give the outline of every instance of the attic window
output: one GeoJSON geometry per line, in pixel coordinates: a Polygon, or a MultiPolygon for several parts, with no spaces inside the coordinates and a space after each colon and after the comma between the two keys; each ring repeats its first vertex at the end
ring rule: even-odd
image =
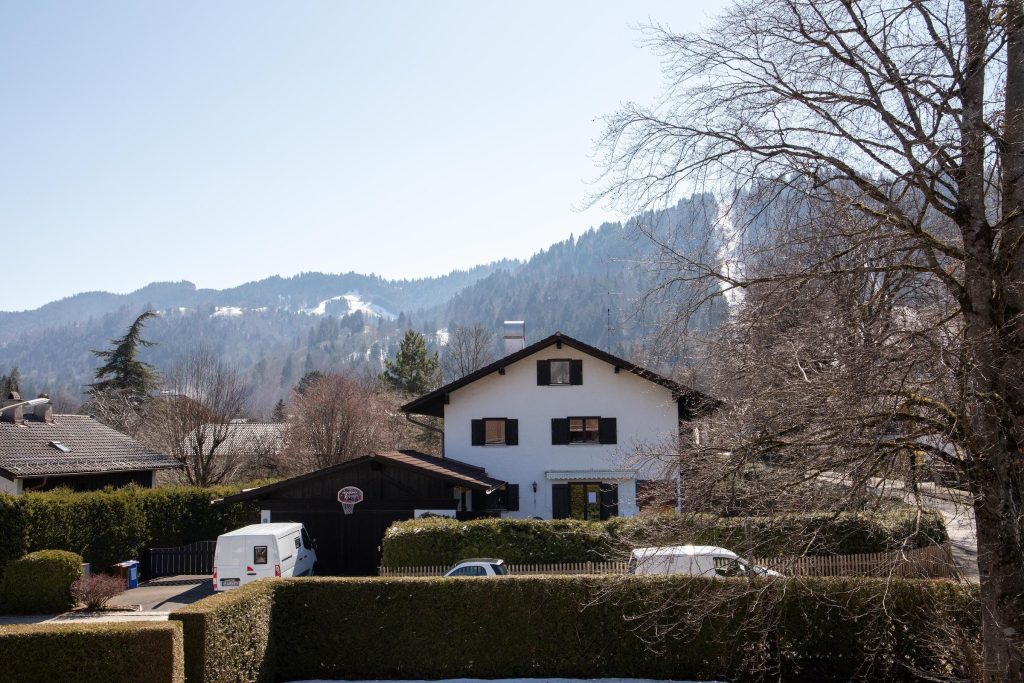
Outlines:
{"type": "Polygon", "coordinates": [[[63,453],[71,453],[71,448],[61,442],[57,441],[50,441],[48,445],[54,448],[63,453]]]}

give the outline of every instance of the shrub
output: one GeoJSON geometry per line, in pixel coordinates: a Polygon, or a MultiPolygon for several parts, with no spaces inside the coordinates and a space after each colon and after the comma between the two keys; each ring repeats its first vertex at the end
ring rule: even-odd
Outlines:
{"type": "Polygon", "coordinates": [[[893,510],[885,514],[869,513],[814,513],[745,518],[665,514],[612,519],[608,521],[485,519],[464,522],[446,518],[418,519],[395,523],[387,530],[383,543],[383,564],[390,567],[450,564],[467,557],[498,556],[510,563],[545,563],[598,561],[625,556],[631,547],[687,543],[717,545],[743,553],[752,547],[754,556],[764,557],[797,553],[824,554],[880,553],[902,543],[914,548],[948,541],[942,514],[932,511],[893,510]]]}
{"type": "Polygon", "coordinates": [[[42,550],[7,563],[0,592],[0,606],[6,613],[61,613],[74,606],[70,593],[71,585],[82,575],[82,557],[74,553],[57,550],[42,550]]]}
{"type": "Polygon", "coordinates": [[[127,583],[123,578],[102,574],[92,574],[79,577],[71,586],[71,596],[75,602],[85,604],[87,608],[94,610],[102,609],[114,597],[127,590],[127,583]]]}
{"type": "Polygon", "coordinates": [[[181,627],[177,624],[164,622],[144,623],[0,626],[0,647],[6,679],[21,683],[93,683],[100,681],[107,683],[133,682],[143,680],[154,683],[184,683],[181,627]]]}
{"type": "Polygon", "coordinates": [[[8,561],[23,556],[27,551],[27,527],[22,508],[17,497],[7,494],[0,493],[0,574],[8,561]]]}
{"type": "Polygon", "coordinates": [[[276,580],[255,582],[239,588],[212,596],[171,614],[169,619],[181,622],[184,630],[184,646],[188,680],[195,683],[227,681],[249,682],[254,683],[274,680],[274,643],[271,635],[273,590],[276,580]]]}

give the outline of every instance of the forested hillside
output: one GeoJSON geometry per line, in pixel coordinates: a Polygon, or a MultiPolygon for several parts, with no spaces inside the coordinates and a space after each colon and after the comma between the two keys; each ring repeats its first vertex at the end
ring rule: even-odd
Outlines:
{"type": "MultiPolygon", "coordinates": [[[[147,324],[145,337],[158,345],[143,350],[144,359],[165,370],[197,346],[207,348],[244,372],[252,389],[254,410],[266,411],[309,370],[342,370],[376,376],[408,327],[424,333],[433,348],[442,351],[448,329],[454,325],[482,325],[497,332],[503,319],[526,319],[529,342],[559,330],[620,355],[633,355],[637,341],[655,326],[662,309],[658,304],[641,309],[638,302],[655,280],[651,270],[655,252],[649,239],[636,236],[639,225],[656,230],[659,238],[688,249],[687,235],[700,234],[717,209],[707,197],[696,197],[664,212],[640,216],[625,224],[606,224],[542,250],[526,262],[502,261],[430,279],[391,281],[372,275],[307,273],[291,278],[274,277],[224,290],[198,289],[191,283],[154,283],[130,294],[83,293],[26,312],[0,313],[0,372],[18,366],[25,395],[47,390],[65,410],[77,405],[97,363],[90,350],[104,347],[142,311],[151,308],[161,315],[147,324]]],[[[713,324],[714,314],[699,324],[713,324]]]]}

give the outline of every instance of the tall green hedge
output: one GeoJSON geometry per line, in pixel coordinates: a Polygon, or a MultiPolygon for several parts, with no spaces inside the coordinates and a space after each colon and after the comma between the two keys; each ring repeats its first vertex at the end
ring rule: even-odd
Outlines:
{"type": "Polygon", "coordinates": [[[488,579],[362,579],[316,578],[260,582],[201,602],[171,616],[184,624],[190,681],[205,683],[316,679],[547,678],[648,677],[658,679],[815,681],[910,681],[941,673],[943,680],[973,676],[980,630],[977,587],[937,581],[907,581],[860,578],[826,578],[774,581],[685,577],[531,576],[488,579]]]}
{"type": "Polygon", "coordinates": [[[41,550],[8,562],[0,586],[0,612],[10,614],[46,614],[61,613],[75,606],[70,593],[71,584],[82,575],[82,557],[75,553],[58,550],[41,550]]]}
{"type": "Polygon", "coordinates": [[[0,660],[3,664],[3,680],[13,683],[125,683],[143,681],[150,683],[184,683],[184,674],[181,629],[178,624],[163,622],[143,623],[32,625],[0,626],[0,660]]]}
{"type": "Polygon", "coordinates": [[[896,510],[885,513],[809,513],[747,518],[662,514],[613,519],[603,522],[557,520],[483,519],[463,522],[447,518],[425,518],[395,523],[387,530],[383,544],[383,564],[390,567],[450,564],[468,557],[499,557],[511,563],[546,563],[596,561],[625,557],[630,548],[644,545],[697,544],[715,545],[762,557],[792,554],[844,554],[881,552],[897,546],[918,547],[948,541],[944,520],[937,511],[896,510]]]}
{"type": "Polygon", "coordinates": [[[78,493],[67,490],[25,494],[19,497],[0,494],[0,563],[29,551],[44,549],[62,549],[78,553],[98,571],[104,571],[116,562],[137,558],[146,547],[176,546],[201,540],[209,540],[226,531],[258,520],[256,503],[211,506],[210,501],[237,492],[239,487],[194,488],[190,487],[168,487],[153,489],[127,487],[93,492],[78,493]]]}
{"type": "Polygon", "coordinates": [[[273,581],[267,580],[249,584],[244,587],[218,594],[172,613],[169,619],[183,623],[187,679],[193,683],[228,681],[242,681],[262,683],[274,680],[274,643],[271,637],[273,581]]]}

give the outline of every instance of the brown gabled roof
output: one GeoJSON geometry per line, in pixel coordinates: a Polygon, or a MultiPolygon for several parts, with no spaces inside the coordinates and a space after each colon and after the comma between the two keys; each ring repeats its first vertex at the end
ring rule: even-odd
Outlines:
{"type": "Polygon", "coordinates": [[[323,476],[361,465],[369,461],[377,461],[414,469],[473,490],[478,490],[490,493],[504,486],[506,482],[489,477],[484,468],[448,458],[442,458],[412,450],[401,450],[374,453],[309,473],[301,475],[261,487],[241,492],[224,498],[222,502],[235,502],[260,498],[276,491],[323,476]]]}
{"type": "Polygon", "coordinates": [[[619,357],[587,344],[560,332],[552,335],[488,365],[408,403],[401,407],[402,412],[440,417],[444,417],[444,406],[448,394],[490,374],[498,371],[543,349],[559,343],[570,347],[671,390],[674,398],[679,404],[681,416],[716,407],[721,403],[693,389],[619,357]]]}
{"type": "Polygon", "coordinates": [[[26,416],[23,424],[0,422],[0,474],[9,479],[31,477],[151,470],[176,468],[180,466],[173,458],[149,448],[132,438],[106,426],[89,416],[58,414],[51,423],[26,416]]]}

